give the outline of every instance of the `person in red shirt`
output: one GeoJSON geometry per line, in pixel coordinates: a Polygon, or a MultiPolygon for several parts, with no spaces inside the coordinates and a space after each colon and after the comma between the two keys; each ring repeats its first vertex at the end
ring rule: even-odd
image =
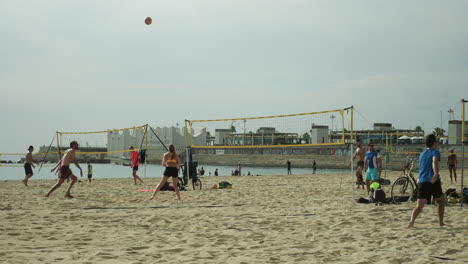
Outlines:
{"type": "Polygon", "coordinates": [[[137,185],[137,180],[139,180],[142,185],[143,183],[142,179],[137,175],[137,173],[139,165],[139,160],[140,162],[139,156],[137,151],[134,151],[134,147],[130,145],[129,150],[131,150],[131,161],[132,175],[134,179],[134,184],[137,185]]]}

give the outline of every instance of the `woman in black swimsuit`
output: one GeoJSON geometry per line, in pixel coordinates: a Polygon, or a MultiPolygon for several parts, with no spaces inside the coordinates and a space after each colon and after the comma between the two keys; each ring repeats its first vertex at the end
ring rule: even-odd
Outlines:
{"type": "Polygon", "coordinates": [[[155,196],[166,183],[170,177],[172,177],[172,181],[178,200],[180,200],[180,191],[178,187],[178,169],[180,168],[181,162],[179,156],[176,154],[174,145],[172,143],[169,147],[169,151],[164,154],[162,162],[162,165],[166,167],[162,178],[160,182],[157,186],[153,194],[150,198],[151,201],[155,196]]]}

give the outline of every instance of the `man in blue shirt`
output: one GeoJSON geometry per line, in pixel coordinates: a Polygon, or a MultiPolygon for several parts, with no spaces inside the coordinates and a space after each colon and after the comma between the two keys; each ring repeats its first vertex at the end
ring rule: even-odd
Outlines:
{"type": "Polygon", "coordinates": [[[366,170],[366,188],[369,195],[371,182],[377,181],[379,178],[379,168],[380,164],[377,160],[381,158],[380,157],[379,153],[374,149],[374,145],[375,144],[371,143],[368,146],[368,150],[365,154],[364,167],[365,172],[366,170]]]}
{"type": "Polygon", "coordinates": [[[417,200],[416,207],[413,211],[408,227],[409,228],[414,227],[415,220],[424,207],[428,200],[433,196],[435,197],[438,204],[439,226],[445,226],[443,219],[444,217],[444,206],[443,195],[439,173],[439,164],[441,156],[439,151],[437,150],[438,144],[437,138],[433,134],[426,136],[426,143],[427,149],[420,154],[419,161],[418,195],[417,200]]]}

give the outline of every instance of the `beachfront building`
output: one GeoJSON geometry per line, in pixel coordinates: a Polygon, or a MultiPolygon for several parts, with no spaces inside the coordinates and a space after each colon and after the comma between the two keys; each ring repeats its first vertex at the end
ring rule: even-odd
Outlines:
{"type": "MultiPolygon", "coordinates": [[[[390,123],[373,123],[373,130],[354,130],[353,133],[354,140],[359,138],[364,145],[371,143],[384,145],[388,142],[390,144],[420,144],[423,139],[424,135],[424,131],[420,130],[408,129],[397,129],[390,123]]],[[[333,133],[331,137],[333,142],[338,142],[342,137],[342,131],[338,131],[333,133]]],[[[350,144],[350,132],[345,130],[345,141],[350,144]]]]}
{"type": "MultiPolygon", "coordinates": [[[[133,146],[138,149],[142,146],[148,146],[147,151],[150,157],[150,160],[157,160],[161,158],[166,149],[170,144],[174,144],[177,153],[185,153],[186,142],[183,129],[172,126],[170,127],[158,127],[151,129],[149,129],[147,139],[144,136],[144,129],[140,129],[108,132],[107,137],[107,143],[109,152],[127,150],[129,146],[133,146]]],[[[193,142],[198,145],[205,145],[206,136],[206,129],[202,129],[198,135],[194,135],[192,139],[193,142]]],[[[130,156],[130,152],[119,152],[108,154],[113,159],[129,160],[130,156]]]]}
{"type": "MultiPolygon", "coordinates": [[[[448,123],[448,144],[457,145],[461,144],[462,136],[462,121],[458,120],[450,120],[448,123]]],[[[468,138],[468,122],[465,122],[465,140],[467,140],[468,138]]]]}
{"type": "Polygon", "coordinates": [[[238,133],[233,129],[215,129],[215,137],[213,141],[215,146],[217,145],[219,146],[226,145],[231,146],[266,145],[282,145],[297,144],[300,142],[299,133],[284,133],[276,131],[276,128],[272,127],[261,127],[255,132],[242,133],[238,133]]]}
{"type": "MultiPolygon", "coordinates": [[[[106,147],[93,147],[84,145],[86,146],[81,146],[78,152],[77,158],[79,162],[85,162],[89,160],[94,163],[105,163],[109,162],[104,152],[108,152],[106,147]],[[82,153],[88,153],[86,154],[80,154],[82,153]],[[90,154],[95,153],[97,154],[90,154]]],[[[45,156],[45,162],[57,162],[60,158],[58,148],[55,146],[48,146],[44,145],[39,147],[38,153],[47,153],[47,155],[36,155],[35,158],[37,160],[43,160],[45,156]]],[[[60,149],[60,154],[63,155],[64,151],[70,147],[68,146],[62,146],[60,149]]]]}
{"type": "Polygon", "coordinates": [[[320,125],[312,125],[311,132],[311,144],[316,144],[329,143],[330,141],[329,128],[328,126],[320,125]]]}

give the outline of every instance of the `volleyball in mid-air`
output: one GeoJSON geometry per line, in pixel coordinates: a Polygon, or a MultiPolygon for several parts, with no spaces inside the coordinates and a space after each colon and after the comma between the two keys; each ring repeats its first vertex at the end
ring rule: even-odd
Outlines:
{"type": "Polygon", "coordinates": [[[147,17],[145,20],[145,24],[148,25],[149,25],[153,22],[152,21],[151,17],[147,17]]]}

